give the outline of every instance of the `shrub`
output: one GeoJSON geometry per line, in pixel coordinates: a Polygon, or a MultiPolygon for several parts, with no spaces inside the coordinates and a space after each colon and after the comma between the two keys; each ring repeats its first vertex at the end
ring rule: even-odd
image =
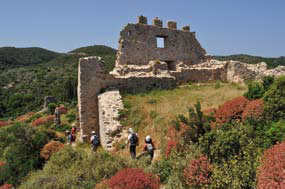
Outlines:
{"type": "Polygon", "coordinates": [[[163,183],[167,183],[168,179],[172,172],[173,168],[172,169],[172,164],[169,160],[163,159],[159,161],[155,161],[153,165],[152,166],[153,170],[152,171],[153,173],[158,175],[160,177],[160,181],[163,183]]]}
{"type": "Polygon", "coordinates": [[[173,149],[174,151],[177,145],[177,142],[174,140],[169,140],[167,144],[167,146],[165,154],[167,158],[169,157],[172,151],[173,149]]]}
{"type": "Polygon", "coordinates": [[[272,76],[266,76],[262,78],[262,82],[264,90],[265,91],[267,91],[274,82],[274,79],[276,79],[272,76]]]}
{"type": "Polygon", "coordinates": [[[32,126],[37,126],[47,124],[49,124],[53,122],[55,117],[54,115],[47,115],[49,116],[42,117],[37,119],[32,122],[32,126]]]}
{"type": "Polygon", "coordinates": [[[5,126],[9,125],[9,123],[5,121],[1,121],[0,119],[0,128],[5,126]]]}
{"type": "Polygon", "coordinates": [[[200,138],[199,142],[202,153],[206,155],[210,159],[211,163],[216,162],[214,163],[219,163],[224,161],[230,160],[233,156],[238,155],[242,152],[243,149],[247,146],[249,142],[253,142],[252,133],[254,129],[251,127],[246,126],[248,125],[240,125],[239,123],[239,127],[234,127],[236,126],[231,127],[228,125],[224,125],[225,129],[220,128],[207,133],[202,137],[200,138]]]}
{"type": "Polygon", "coordinates": [[[263,97],[265,91],[262,84],[259,82],[250,82],[248,85],[248,90],[244,95],[246,98],[251,100],[254,99],[258,99],[263,97]]]}
{"type": "Polygon", "coordinates": [[[27,175],[31,170],[42,168],[44,162],[40,155],[40,149],[53,137],[45,131],[40,131],[33,128],[27,125],[18,123],[11,126],[0,129],[0,158],[5,161],[5,165],[1,167],[2,171],[0,171],[0,183],[10,183],[14,185],[18,185],[21,181],[21,179],[27,175]]]}
{"type": "Polygon", "coordinates": [[[250,101],[246,99],[247,98],[240,96],[242,97],[237,97],[233,99],[226,102],[217,109],[215,113],[216,122],[219,124],[223,124],[229,122],[233,120],[237,120],[241,119],[244,109],[248,103],[250,101]]]}
{"type": "Polygon", "coordinates": [[[64,105],[60,105],[62,106],[57,107],[60,114],[66,114],[68,110],[67,109],[64,105]]]}
{"type": "Polygon", "coordinates": [[[30,112],[28,113],[27,113],[16,118],[16,121],[21,122],[25,122],[29,120],[35,113],[34,112],[30,112]]]}
{"type": "Polygon", "coordinates": [[[10,184],[5,184],[1,186],[0,185],[0,189],[12,189],[13,186],[10,184]]]}
{"type": "Polygon", "coordinates": [[[268,91],[265,93],[264,98],[264,111],[267,119],[272,120],[278,121],[278,120],[283,118],[284,120],[285,114],[285,76],[282,76],[274,81],[274,82],[268,91]]]}
{"type": "Polygon", "coordinates": [[[259,189],[268,188],[272,188],[281,189],[285,188],[285,173],[284,175],[285,169],[285,142],[283,142],[273,146],[272,148],[268,149],[265,151],[261,161],[261,165],[258,169],[258,180],[257,185],[259,189]]]}
{"type": "Polygon", "coordinates": [[[201,187],[206,186],[210,184],[211,168],[211,166],[206,156],[201,156],[196,159],[191,160],[187,166],[184,170],[184,176],[186,183],[190,186],[201,187]]]}
{"type": "Polygon", "coordinates": [[[277,122],[272,122],[269,127],[269,129],[264,132],[265,136],[269,138],[271,142],[271,144],[275,144],[276,142],[280,142],[284,140],[285,138],[285,120],[281,120],[277,122]]]}
{"type": "Polygon", "coordinates": [[[264,111],[264,103],[262,99],[258,99],[256,100],[250,101],[246,106],[242,114],[242,119],[245,120],[248,118],[256,119],[257,120],[261,119],[261,117],[264,111]]]}
{"type": "Polygon", "coordinates": [[[194,109],[193,107],[190,107],[188,110],[188,118],[183,115],[178,115],[178,117],[182,123],[183,123],[191,127],[183,134],[186,144],[187,143],[191,142],[198,142],[199,137],[203,136],[206,132],[210,131],[210,122],[213,121],[213,118],[209,116],[204,115],[202,111],[201,110],[201,105],[199,101],[194,105],[194,109]]]}
{"type": "Polygon", "coordinates": [[[0,161],[0,167],[6,164],[5,163],[5,162],[0,161]]]}
{"type": "Polygon", "coordinates": [[[49,103],[48,106],[48,111],[50,114],[54,114],[56,106],[58,106],[54,103],[49,103]]]}
{"type": "Polygon", "coordinates": [[[65,145],[60,142],[56,141],[51,141],[42,148],[40,153],[41,157],[42,157],[46,160],[48,160],[51,156],[54,153],[59,152],[57,151],[61,150],[64,146],[65,145]]]}
{"type": "Polygon", "coordinates": [[[142,189],[148,188],[149,189],[159,189],[160,183],[159,178],[149,173],[145,173],[142,169],[134,168],[125,168],[116,173],[108,182],[109,187],[112,189],[123,189],[127,188],[142,189]]]}
{"type": "Polygon", "coordinates": [[[52,155],[45,165],[43,169],[32,174],[25,181],[20,188],[36,189],[40,188],[44,185],[46,189],[47,188],[92,188],[103,179],[107,179],[113,176],[117,172],[121,169],[127,167],[128,161],[119,157],[115,155],[112,155],[104,151],[98,151],[95,153],[90,154],[84,149],[74,148],[70,146],[65,146],[63,149],[52,155]]]}
{"type": "Polygon", "coordinates": [[[258,150],[254,145],[250,144],[250,145],[246,147],[241,155],[235,156],[228,160],[218,164],[214,164],[212,169],[211,182],[211,188],[235,188],[240,189],[249,188],[256,188],[256,168],[258,164],[258,159],[259,155],[258,150]]]}

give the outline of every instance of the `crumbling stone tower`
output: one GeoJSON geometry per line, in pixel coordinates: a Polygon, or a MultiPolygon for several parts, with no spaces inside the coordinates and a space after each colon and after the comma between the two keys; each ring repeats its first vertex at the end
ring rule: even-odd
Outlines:
{"type": "Polygon", "coordinates": [[[175,71],[176,67],[178,63],[182,62],[187,65],[191,65],[200,63],[204,60],[206,52],[201,46],[195,36],[195,32],[190,32],[190,26],[184,26],[181,31],[177,29],[177,23],[173,21],[167,21],[167,28],[163,28],[163,22],[158,17],[154,18],[151,25],[147,25],[147,18],[143,16],[138,16],[138,24],[129,24],[120,32],[119,46],[117,55],[116,66],[125,65],[148,65],[151,60],[157,60],[162,61],[167,63],[169,70],[175,71]]]}

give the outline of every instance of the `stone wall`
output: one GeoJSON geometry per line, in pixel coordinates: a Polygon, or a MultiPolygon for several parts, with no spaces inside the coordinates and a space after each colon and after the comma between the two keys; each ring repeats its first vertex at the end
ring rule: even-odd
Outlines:
{"type": "Polygon", "coordinates": [[[172,21],[168,21],[168,28],[163,28],[161,19],[155,18],[153,21],[153,25],[141,24],[146,22],[146,18],[139,17],[137,24],[128,24],[120,33],[119,46],[117,54],[116,66],[123,65],[146,65],[152,60],[158,60],[166,62],[175,63],[183,62],[188,65],[201,63],[205,56],[206,52],[201,46],[195,36],[195,32],[190,32],[190,27],[188,26],[184,27],[183,30],[177,30],[177,26],[176,22],[172,21]],[[164,42],[164,48],[157,48],[157,37],[163,38],[164,42]]]}
{"type": "Polygon", "coordinates": [[[117,141],[121,136],[122,127],[118,119],[120,110],[123,109],[123,105],[120,93],[118,90],[110,90],[103,93],[98,96],[99,106],[99,119],[101,144],[105,149],[111,149],[113,145],[113,143],[117,141]]]}
{"type": "MultiPolygon", "coordinates": [[[[99,109],[105,107],[98,100],[98,96],[107,89],[114,88],[122,92],[135,93],[149,91],[155,88],[166,89],[172,88],[181,83],[185,83],[191,81],[201,82],[216,81],[216,80],[234,82],[243,82],[246,80],[259,79],[266,75],[285,75],[285,67],[280,66],[274,69],[267,69],[266,64],[263,63],[254,65],[233,61],[221,61],[213,60],[203,63],[189,66],[183,63],[176,64],[176,71],[170,70],[165,62],[157,61],[150,61],[148,65],[134,66],[122,66],[116,67],[111,73],[106,73],[103,69],[104,61],[99,57],[88,57],[80,59],[78,72],[78,98],[80,125],[82,139],[85,134],[89,138],[92,130],[94,130],[100,135],[102,143],[107,149],[109,144],[109,149],[112,142],[107,142],[110,138],[106,128],[113,128],[109,125],[119,125],[113,122],[109,124],[104,123],[105,115],[101,114],[102,120],[100,120],[99,109]]],[[[106,95],[112,101],[111,95],[106,95]]],[[[115,96],[113,100],[118,101],[116,100],[115,96]]],[[[106,98],[101,96],[100,98],[106,98]]]]}

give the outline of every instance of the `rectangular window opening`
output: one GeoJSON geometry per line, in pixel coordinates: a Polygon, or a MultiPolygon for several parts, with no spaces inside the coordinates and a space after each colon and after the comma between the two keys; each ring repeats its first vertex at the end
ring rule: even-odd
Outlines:
{"type": "Polygon", "coordinates": [[[165,48],[165,38],[167,37],[157,36],[156,39],[157,44],[157,48],[165,48]]]}

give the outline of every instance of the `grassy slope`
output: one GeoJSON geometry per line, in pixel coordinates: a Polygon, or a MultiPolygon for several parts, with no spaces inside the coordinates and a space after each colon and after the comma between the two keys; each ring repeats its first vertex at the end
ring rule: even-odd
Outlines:
{"type": "MultiPolygon", "coordinates": [[[[140,137],[140,145],[138,149],[138,153],[142,151],[145,135],[151,135],[155,142],[158,148],[160,148],[166,145],[166,136],[168,129],[171,125],[171,121],[179,114],[187,114],[188,108],[189,106],[193,106],[198,100],[201,102],[202,109],[215,108],[222,104],[226,101],[238,96],[240,96],[246,91],[246,87],[227,83],[220,84],[219,88],[217,84],[197,84],[182,86],[173,90],[169,90],[153,91],[148,93],[135,95],[127,95],[123,96],[123,101],[129,112],[126,119],[122,121],[124,127],[133,127],[138,133],[140,137]]],[[[129,156],[127,148],[123,150],[119,151],[119,153],[125,156],[129,156]]],[[[123,145],[123,141],[117,145],[123,145]]]]}

